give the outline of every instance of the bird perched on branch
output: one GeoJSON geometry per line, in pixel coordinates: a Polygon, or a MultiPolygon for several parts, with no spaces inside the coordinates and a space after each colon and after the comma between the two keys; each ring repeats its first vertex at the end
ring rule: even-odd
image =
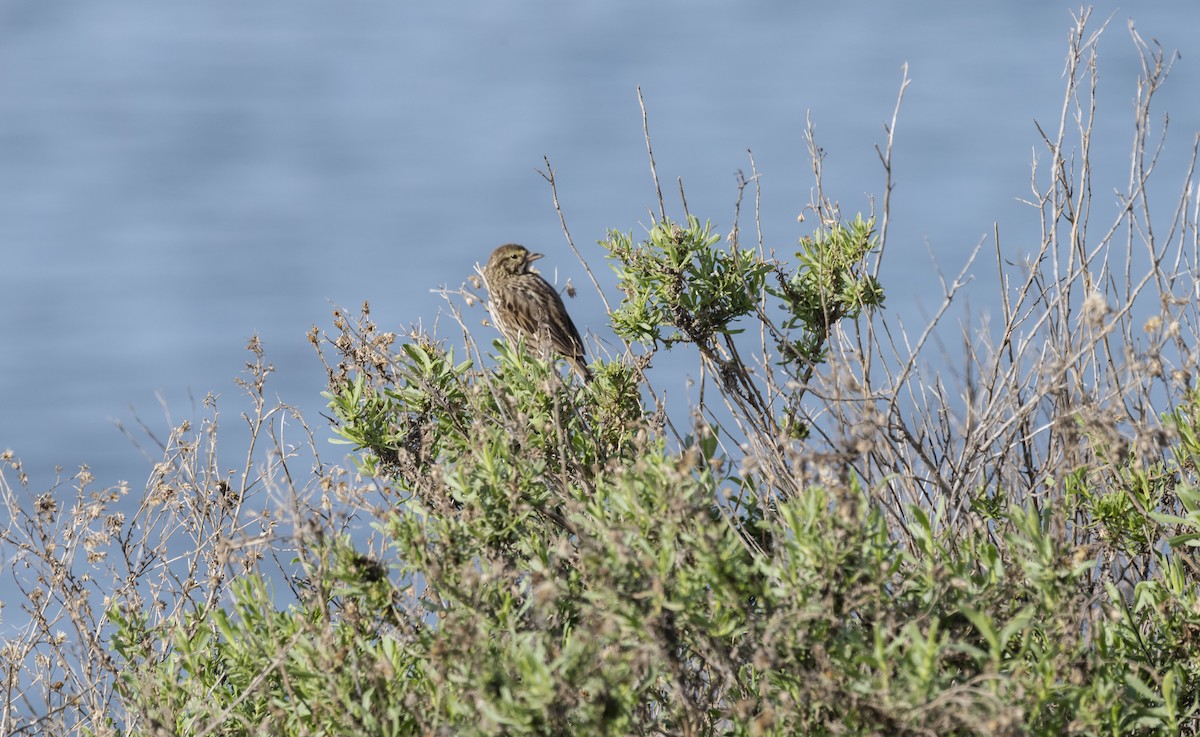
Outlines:
{"type": "Polygon", "coordinates": [[[586,382],[591,380],[591,372],[585,364],[584,345],[558,291],[530,266],[533,261],[542,258],[543,254],[531,252],[523,246],[511,243],[495,248],[482,271],[489,296],[489,311],[497,327],[507,341],[514,342],[521,338],[544,358],[548,358],[551,351],[564,357],[573,369],[586,382]]]}

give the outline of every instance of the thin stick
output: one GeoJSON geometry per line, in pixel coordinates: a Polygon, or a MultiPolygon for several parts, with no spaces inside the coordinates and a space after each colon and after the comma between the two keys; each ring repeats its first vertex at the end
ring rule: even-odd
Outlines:
{"type": "Polygon", "coordinates": [[[648,116],[640,85],[637,88],[637,94],[642,114],[643,129],[650,165],[651,171],[660,208],[660,220],[666,222],[665,205],[664,200],[657,173],[655,161],[652,150],[650,135],[648,129],[648,116]]]}
{"type": "Polygon", "coordinates": [[[875,264],[873,276],[878,277],[885,249],[890,218],[890,196],[893,188],[892,171],[892,155],[894,134],[902,101],[906,90],[911,81],[908,75],[908,63],[903,63],[902,68],[902,80],[890,124],[885,124],[886,143],[882,152],[877,145],[876,150],[884,167],[886,176],[882,218],[880,229],[880,239],[881,249],[875,264]]]}
{"type": "Polygon", "coordinates": [[[543,156],[546,166],[545,172],[539,170],[539,174],[548,182],[551,188],[553,202],[555,209],[559,216],[561,225],[569,246],[583,267],[595,289],[605,306],[606,313],[611,316],[612,309],[590,266],[574,243],[565,220],[565,215],[562,209],[558,198],[555,175],[548,157],[543,156]]]}

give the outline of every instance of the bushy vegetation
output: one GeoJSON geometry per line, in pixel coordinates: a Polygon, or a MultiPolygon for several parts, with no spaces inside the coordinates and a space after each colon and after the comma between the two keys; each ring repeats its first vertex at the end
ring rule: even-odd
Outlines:
{"type": "Polygon", "coordinates": [[[1171,64],[1133,33],[1143,55],[1130,179],[1111,222],[1094,223],[1090,161],[1096,41],[1083,16],[1072,39],[1061,127],[1046,134],[1029,201],[1044,223],[1041,248],[1020,266],[1006,265],[997,244],[1001,312],[987,329],[961,334],[966,371],[955,377],[925,355],[965,280],[947,282],[940,312],[919,336],[890,325],[884,306],[893,119],[880,152],[886,178],[880,208],[847,218],[823,189],[820,148],[809,138],[816,177],[809,229],[789,248],[746,242],[737,221],[726,238],[688,211],[672,219],[659,193],[659,217],[643,236],[615,230],[601,243],[621,293],[608,312],[620,349],[596,361],[591,385],[481,330],[474,289],[446,294],[462,339],[381,331],[368,311],[335,314],[332,334],[311,333],[329,372],[329,418],[353,465],[327,465],[302,416],[266,400],[270,367],[256,341],[243,385],[252,405],[242,416],[254,445],[237,474],[218,463],[216,402],[201,422],[176,428],[133,515],[115,511],[130,489],[94,490],[85,469],[72,489],[31,496],[10,456],[0,486],[11,521],[3,530],[6,558],[21,575],[30,627],[4,645],[2,734],[671,735],[1168,735],[1200,733],[1200,484],[1200,390],[1196,385],[1198,230],[1190,175],[1170,220],[1151,223],[1147,188],[1157,155],[1150,103],[1171,64]],[[678,381],[647,369],[663,349],[694,354],[700,399],[685,411],[670,404],[678,381]]]}

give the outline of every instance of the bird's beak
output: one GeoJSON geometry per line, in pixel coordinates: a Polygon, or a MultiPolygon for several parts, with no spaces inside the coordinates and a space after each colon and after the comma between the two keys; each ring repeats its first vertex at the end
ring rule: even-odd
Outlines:
{"type": "Polygon", "coordinates": [[[539,253],[529,252],[526,258],[526,263],[529,264],[536,260],[543,258],[544,254],[539,253]]]}

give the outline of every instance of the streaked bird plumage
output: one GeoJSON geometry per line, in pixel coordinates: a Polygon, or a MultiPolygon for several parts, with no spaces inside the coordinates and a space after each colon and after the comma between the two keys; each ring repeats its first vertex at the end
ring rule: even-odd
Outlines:
{"type": "Polygon", "coordinates": [[[514,342],[521,338],[533,350],[548,358],[551,351],[565,358],[573,369],[585,382],[591,380],[591,371],[586,367],[584,344],[557,290],[539,274],[531,269],[531,263],[544,255],[531,252],[523,246],[511,243],[495,248],[482,271],[489,296],[488,308],[494,322],[507,341],[514,342]]]}

